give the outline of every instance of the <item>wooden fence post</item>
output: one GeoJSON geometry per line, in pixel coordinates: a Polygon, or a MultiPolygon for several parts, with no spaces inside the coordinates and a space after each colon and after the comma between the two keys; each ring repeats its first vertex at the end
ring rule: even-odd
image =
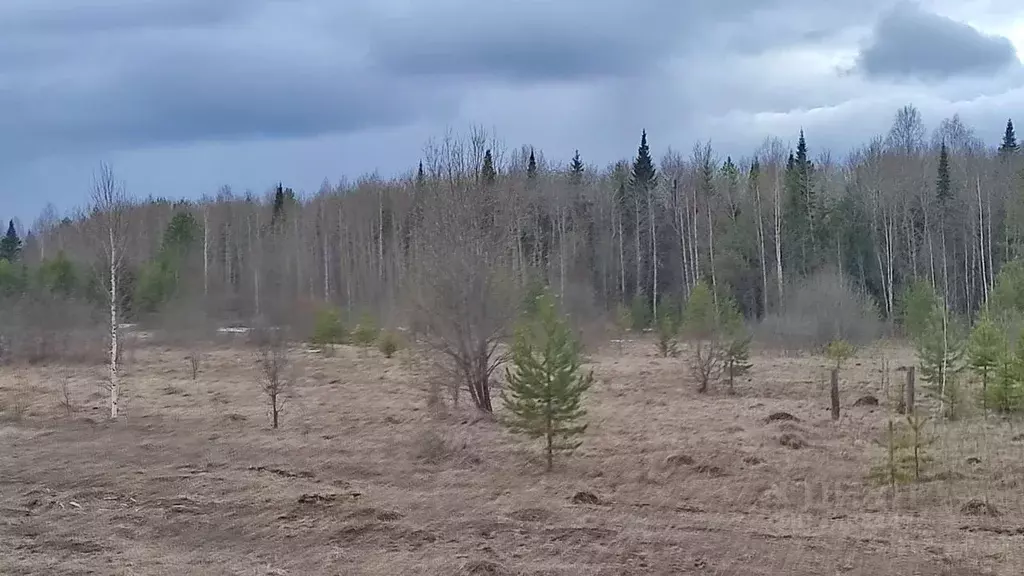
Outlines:
{"type": "Polygon", "coordinates": [[[838,368],[833,368],[831,372],[831,410],[832,420],[837,421],[840,417],[839,385],[839,372],[838,368]]]}

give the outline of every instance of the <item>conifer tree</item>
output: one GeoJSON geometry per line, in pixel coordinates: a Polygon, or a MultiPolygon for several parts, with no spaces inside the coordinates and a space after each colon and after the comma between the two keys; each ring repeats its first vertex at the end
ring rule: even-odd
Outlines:
{"type": "Polygon", "coordinates": [[[941,144],[937,171],[936,186],[936,196],[944,214],[953,195],[951,180],[949,155],[948,148],[943,140],[941,144]]]}
{"type": "Polygon", "coordinates": [[[9,224],[6,234],[0,241],[0,260],[6,260],[11,263],[17,262],[21,254],[22,242],[18,234],[12,218],[9,222],[9,224]]]}
{"type": "Polygon", "coordinates": [[[282,183],[279,182],[276,188],[272,208],[271,226],[273,227],[278,224],[284,218],[285,204],[285,193],[282,183]]]}
{"type": "Polygon", "coordinates": [[[537,299],[536,315],[524,317],[516,332],[511,355],[511,366],[506,368],[507,383],[501,394],[503,405],[508,414],[502,420],[512,431],[523,434],[532,439],[544,439],[547,470],[551,471],[555,452],[571,452],[581,445],[580,437],[588,426],[580,421],[587,415],[582,405],[582,396],[593,383],[593,374],[582,370],[581,348],[564,320],[559,317],[554,299],[546,289],[537,299]]]}
{"type": "Polygon", "coordinates": [[[982,380],[981,400],[983,412],[987,416],[989,395],[988,388],[991,375],[1003,363],[1003,358],[1008,346],[1005,336],[988,316],[984,315],[975,326],[970,335],[967,350],[968,363],[977,376],[982,380]]]}
{"type": "Polygon", "coordinates": [[[816,257],[815,254],[816,248],[814,222],[816,203],[812,182],[813,164],[809,158],[804,132],[801,129],[795,155],[791,154],[787,162],[786,178],[787,204],[785,216],[786,222],[785,229],[789,231],[790,243],[796,250],[793,255],[796,259],[794,263],[796,270],[806,274],[810,273],[816,257]]]}
{"type": "Polygon", "coordinates": [[[721,309],[719,323],[726,341],[722,349],[722,361],[724,376],[727,382],[729,394],[735,394],[734,385],[735,380],[746,374],[752,367],[749,358],[749,347],[754,335],[745,328],[743,321],[743,316],[736,302],[731,296],[727,296],[720,305],[721,309]]]}
{"type": "Polygon", "coordinates": [[[420,160],[418,166],[415,183],[418,189],[422,189],[425,185],[426,179],[422,160],[420,160]]]}
{"type": "Polygon", "coordinates": [[[538,169],[534,151],[531,147],[530,153],[528,159],[527,172],[527,176],[530,180],[536,178],[538,169]]]}
{"type": "Polygon", "coordinates": [[[1002,155],[1012,154],[1019,151],[1019,146],[1016,137],[1012,119],[1008,119],[1005,130],[1003,139],[998,151],[1002,155]]]}
{"type": "Polygon", "coordinates": [[[481,176],[482,182],[486,185],[491,185],[495,183],[497,174],[493,161],[493,157],[490,149],[487,149],[485,152],[481,169],[481,176]]]}
{"type": "Polygon", "coordinates": [[[682,331],[683,335],[691,341],[691,351],[690,366],[691,372],[698,382],[698,392],[703,393],[708,391],[710,383],[718,378],[721,373],[723,358],[721,324],[712,293],[706,282],[700,281],[692,289],[684,309],[682,331]]]}
{"type": "Polygon", "coordinates": [[[646,192],[650,190],[655,186],[657,177],[656,170],[650,151],[647,140],[646,131],[643,130],[637,155],[634,160],[631,172],[631,184],[633,187],[646,192]]]}
{"type": "Polygon", "coordinates": [[[958,416],[958,409],[961,398],[960,393],[959,378],[964,367],[965,339],[958,325],[950,321],[948,311],[943,303],[940,308],[935,309],[928,319],[927,327],[915,343],[921,366],[921,379],[928,384],[928,391],[939,400],[949,418],[954,419],[958,416]]]}
{"type": "Polygon", "coordinates": [[[583,173],[585,168],[580,156],[578,148],[575,152],[570,164],[570,182],[574,185],[579,185],[582,183],[583,173]]]}
{"type": "Polygon", "coordinates": [[[991,385],[988,390],[986,405],[998,412],[1008,414],[1016,412],[1024,408],[1024,335],[1023,333],[1014,353],[1005,353],[1001,356],[999,364],[994,372],[991,385]]]}

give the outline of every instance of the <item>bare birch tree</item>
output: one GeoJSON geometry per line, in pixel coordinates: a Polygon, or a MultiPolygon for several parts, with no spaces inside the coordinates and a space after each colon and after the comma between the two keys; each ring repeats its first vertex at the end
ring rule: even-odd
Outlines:
{"type": "Polygon", "coordinates": [[[124,261],[129,228],[129,217],[130,201],[123,184],[116,180],[113,170],[109,165],[103,164],[94,179],[91,193],[92,215],[97,227],[96,235],[102,250],[102,259],[107,265],[107,294],[109,298],[109,367],[110,419],[118,418],[118,405],[120,392],[119,353],[120,302],[119,277],[124,261]]]}

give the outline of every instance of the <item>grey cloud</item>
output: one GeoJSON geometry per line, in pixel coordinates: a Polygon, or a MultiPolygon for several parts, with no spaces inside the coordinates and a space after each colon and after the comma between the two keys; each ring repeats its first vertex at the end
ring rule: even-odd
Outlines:
{"type": "Polygon", "coordinates": [[[714,58],[723,51],[755,53],[784,45],[826,42],[840,30],[860,18],[871,18],[876,7],[886,5],[889,0],[863,0],[853,17],[844,6],[812,0],[697,0],[689,2],[659,0],[637,3],[615,0],[502,3],[473,5],[452,0],[441,0],[409,7],[399,14],[373,14],[364,33],[370,47],[369,58],[383,69],[395,74],[504,80],[511,82],[592,80],[606,78],[633,78],[651,73],[667,58],[714,58]]]}
{"type": "Polygon", "coordinates": [[[188,0],[127,2],[111,0],[6,0],[0,4],[0,34],[70,34],[75,35],[145,29],[173,29],[197,26],[212,26],[227,23],[254,12],[267,3],[288,0],[188,0]]]}
{"type": "Polygon", "coordinates": [[[933,81],[962,76],[980,76],[993,75],[1019,64],[1012,41],[1004,37],[985,34],[967,24],[925,11],[915,4],[902,3],[882,17],[875,26],[871,40],[860,52],[857,62],[857,69],[870,78],[913,78],[933,81]]]}
{"type": "MultiPolygon", "coordinates": [[[[33,36],[28,27],[12,37],[0,34],[0,109],[18,112],[0,116],[0,133],[5,133],[4,154],[25,157],[82,150],[115,149],[205,141],[308,136],[398,125],[418,119],[421,114],[453,115],[456,103],[443,88],[424,93],[412,80],[383,75],[353,58],[348,46],[329,36],[280,34],[272,22],[253,22],[247,27],[237,26],[258,13],[256,3],[265,8],[286,0],[259,0],[245,9],[239,0],[224,0],[224,4],[185,0],[181,2],[139,2],[153,11],[135,10],[108,20],[103,9],[83,20],[81,30],[111,27],[113,31],[83,40],[75,35],[33,36]],[[181,26],[165,33],[150,33],[148,26],[181,26]],[[189,26],[219,23],[221,29],[196,29],[189,26]],[[203,8],[214,3],[221,8],[203,8]]],[[[21,23],[45,29],[73,24],[72,20],[23,12],[21,23]]],[[[17,17],[10,4],[0,10],[17,17]]]]}

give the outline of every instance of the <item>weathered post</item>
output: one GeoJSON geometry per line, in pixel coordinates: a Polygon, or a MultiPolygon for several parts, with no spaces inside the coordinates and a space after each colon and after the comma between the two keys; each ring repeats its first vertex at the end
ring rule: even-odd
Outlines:
{"type": "Polygon", "coordinates": [[[915,396],[915,366],[908,366],[907,374],[906,395],[906,414],[914,414],[915,396]]]}
{"type": "Polygon", "coordinates": [[[831,410],[832,420],[837,421],[840,417],[839,386],[839,372],[838,368],[833,368],[831,372],[831,410]]]}

